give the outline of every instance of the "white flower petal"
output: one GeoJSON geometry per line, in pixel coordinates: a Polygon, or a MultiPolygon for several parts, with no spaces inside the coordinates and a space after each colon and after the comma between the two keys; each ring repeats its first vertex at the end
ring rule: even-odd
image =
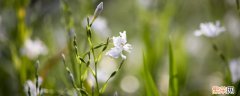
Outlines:
{"type": "Polygon", "coordinates": [[[24,87],[25,87],[25,92],[27,95],[28,96],[28,90],[32,96],[36,96],[36,89],[35,85],[31,80],[27,80],[24,87]]]}
{"type": "MultiPolygon", "coordinates": [[[[38,96],[36,95],[40,93],[41,94],[39,91],[40,91],[40,88],[38,87],[37,89],[35,84],[36,80],[34,82],[30,80],[27,80],[24,86],[24,90],[26,94],[26,96],[28,96],[29,93],[27,92],[30,92],[31,96],[38,96]]],[[[42,84],[42,80],[43,81],[41,77],[39,77],[38,82],[39,86],[42,84]]]]}
{"type": "Polygon", "coordinates": [[[120,47],[122,42],[122,38],[118,36],[119,37],[113,37],[113,43],[115,47],[120,47]]]}
{"type": "Polygon", "coordinates": [[[122,49],[115,47],[114,48],[110,48],[112,49],[110,50],[105,54],[108,55],[114,58],[118,58],[122,51],[122,49]]]}
{"type": "Polygon", "coordinates": [[[194,34],[196,35],[194,36],[199,36],[204,35],[208,37],[213,37],[217,36],[221,33],[225,31],[225,28],[224,27],[220,27],[220,22],[218,21],[217,20],[215,24],[211,22],[203,23],[200,24],[200,30],[196,30],[194,34]]]}
{"type": "Polygon", "coordinates": [[[126,44],[123,46],[123,50],[127,51],[128,52],[132,52],[130,51],[132,48],[131,44],[126,44]]]}
{"type": "Polygon", "coordinates": [[[126,35],[126,31],[122,31],[124,32],[119,32],[122,39],[122,43],[125,44],[127,42],[126,35]]]}

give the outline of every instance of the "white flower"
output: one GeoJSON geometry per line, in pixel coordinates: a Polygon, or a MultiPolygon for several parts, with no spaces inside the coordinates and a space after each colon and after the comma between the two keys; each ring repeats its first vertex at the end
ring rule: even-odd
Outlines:
{"type": "Polygon", "coordinates": [[[239,71],[240,65],[240,59],[234,59],[230,61],[229,64],[232,78],[232,82],[236,82],[240,80],[240,69],[239,71]]]}
{"type": "Polygon", "coordinates": [[[201,23],[200,26],[200,30],[196,30],[194,34],[196,35],[194,36],[199,36],[204,35],[208,37],[213,37],[217,36],[221,33],[225,31],[225,28],[220,26],[220,22],[218,21],[216,21],[216,24],[211,23],[213,22],[201,23]]]}
{"type": "Polygon", "coordinates": [[[129,51],[133,48],[132,47],[131,45],[127,43],[126,35],[126,31],[122,31],[124,32],[120,32],[120,36],[116,37],[113,37],[113,41],[114,47],[105,54],[108,55],[114,58],[117,58],[121,55],[122,58],[125,59],[126,59],[126,56],[122,54],[122,50],[123,51],[131,52],[129,51]]]}
{"type": "Polygon", "coordinates": [[[27,57],[31,59],[35,59],[40,55],[46,55],[48,52],[47,47],[42,43],[43,42],[38,39],[33,41],[34,40],[29,39],[28,38],[25,42],[24,46],[21,51],[22,51],[22,54],[27,56],[27,57]]]}
{"type": "MultiPolygon", "coordinates": [[[[34,82],[30,80],[27,80],[24,86],[24,91],[25,89],[26,96],[30,95],[29,94],[28,92],[30,92],[31,96],[36,96],[40,93],[38,92],[41,92],[40,87],[36,88],[36,83],[35,85],[36,79],[34,82]]],[[[39,87],[42,83],[42,79],[43,78],[39,77],[38,81],[39,87]]]]}

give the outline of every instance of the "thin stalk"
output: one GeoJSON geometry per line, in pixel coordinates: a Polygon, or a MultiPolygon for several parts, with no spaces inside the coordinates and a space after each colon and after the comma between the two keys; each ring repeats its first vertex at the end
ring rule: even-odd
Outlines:
{"type": "Polygon", "coordinates": [[[105,82],[103,86],[100,90],[100,94],[102,94],[105,90],[110,79],[116,75],[122,67],[124,63],[124,60],[122,60],[118,68],[118,69],[113,72],[112,73],[109,77],[105,82]]]}
{"type": "Polygon", "coordinates": [[[83,88],[82,83],[82,78],[81,80],[82,74],[82,66],[81,62],[79,66],[80,72],[79,71],[80,77],[79,75],[80,83],[80,88],[83,88]]]}
{"type": "MultiPolygon", "coordinates": [[[[90,51],[91,49],[90,53],[92,53],[95,67],[94,72],[95,70],[95,74],[93,74],[96,84],[97,92],[96,94],[99,94],[99,86],[97,76],[97,62],[96,62],[94,49],[91,38],[91,34],[92,32],[90,27],[91,27],[89,24],[89,18],[88,21],[88,26],[86,27],[87,31],[88,42],[90,47],[90,51]]],[[[90,57],[89,61],[91,59],[90,57]]]]}
{"type": "Polygon", "coordinates": [[[97,94],[99,94],[99,87],[97,75],[98,74],[97,69],[97,64],[94,51],[93,47],[90,49],[92,49],[92,53],[94,61],[95,69],[94,68],[95,72],[95,73],[94,77],[96,82],[97,94]]]}
{"type": "Polygon", "coordinates": [[[62,53],[63,64],[64,62],[65,69],[67,72],[71,81],[72,85],[79,95],[79,92],[80,90],[75,83],[73,74],[72,73],[66,64],[65,57],[64,53],[63,55],[62,53]]]}
{"type": "MultiPolygon", "coordinates": [[[[15,46],[14,51],[21,47],[24,43],[26,38],[29,34],[26,30],[27,30],[27,27],[25,22],[26,16],[26,8],[24,6],[20,5],[16,10],[17,14],[16,12],[18,24],[17,25],[17,39],[14,45],[13,46],[14,48],[15,46]]],[[[20,56],[16,54],[15,56],[16,57],[14,58],[19,60],[16,62],[21,62],[18,64],[21,64],[20,69],[21,73],[20,71],[20,75],[21,83],[19,84],[24,84],[25,80],[26,82],[27,76],[27,71],[25,70],[28,70],[28,67],[26,63],[22,63],[24,62],[23,57],[20,56]]],[[[16,53],[18,53],[17,51],[16,53]]]]}
{"type": "MultiPolygon", "coordinates": [[[[100,48],[105,45],[107,44],[105,42],[104,44],[102,43],[98,45],[93,47],[94,50],[100,48]]],[[[84,57],[88,55],[86,54],[89,54],[91,51],[91,49],[89,50],[83,54],[82,58],[86,58],[84,57]]]]}
{"type": "MultiPolygon", "coordinates": [[[[95,58],[95,54],[94,49],[92,42],[92,37],[91,39],[92,35],[91,37],[92,32],[91,29],[91,25],[92,25],[94,21],[101,12],[102,12],[103,8],[103,2],[101,2],[97,7],[95,10],[93,20],[92,18],[91,24],[88,17],[87,20],[87,28],[86,26],[87,36],[88,42],[91,50],[91,54],[92,52],[95,68],[95,76],[93,73],[94,76],[97,88],[97,95],[101,95],[99,93],[99,84],[98,83],[97,72],[98,74],[97,69],[98,59],[95,58]]],[[[89,56],[89,61],[91,59],[89,56]]]]}
{"type": "Polygon", "coordinates": [[[170,76],[169,81],[169,88],[168,92],[169,90],[168,95],[171,96],[178,96],[179,94],[178,93],[178,89],[177,85],[178,83],[177,79],[176,75],[177,77],[177,72],[176,65],[174,63],[173,51],[172,46],[171,40],[169,37],[169,45],[168,43],[169,47],[169,53],[168,51],[169,55],[169,78],[170,76]]]}
{"type": "Polygon", "coordinates": [[[35,73],[36,83],[36,92],[37,96],[41,95],[40,94],[39,85],[39,77],[38,79],[39,75],[38,71],[39,69],[39,63],[40,65],[39,61],[36,61],[35,69],[35,73]]]}
{"type": "Polygon", "coordinates": [[[32,96],[31,95],[30,89],[31,90],[29,86],[28,87],[28,96],[32,96]]]}
{"type": "Polygon", "coordinates": [[[69,35],[67,39],[68,47],[69,51],[68,49],[70,55],[71,67],[73,71],[74,76],[78,79],[79,79],[79,73],[78,66],[75,61],[74,56],[72,45],[72,40],[73,42],[72,38],[75,33],[74,30],[74,20],[72,16],[72,11],[71,13],[70,6],[68,4],[67,0],[63,0],[59,1],[61,2],[62,13],[63,13],[65,29],[68,34],[69,35]]]}
{"type": "Polygon", "coordinates": [[[211,44],[212,42],[212,47],[213,49],[217,54],[222,61],[223,61],[226,68],[225,71],[226,69],[226,75],[227,73],[226,79],[227,83],[231,84],[232,80],[231,73],[227,58],[223,55],[223,54],[219,49],[217,45],[212,41],[211,44]]]}
{"type": "Polygon", "coordinates": [[[78,51],[77,43],[76,39],[76,35],[75,34],[73,42],[73,46],[75,50],[76,59],[78,64],[79,64],[79,70],[80,68],[79,73],[78,79],[80,82],[80,88],[82,88],[82,81],[81,76],[82,78],[82,71],[81,73],[82,69],[82,63],[79,59],[80,57],[78,51]]]}

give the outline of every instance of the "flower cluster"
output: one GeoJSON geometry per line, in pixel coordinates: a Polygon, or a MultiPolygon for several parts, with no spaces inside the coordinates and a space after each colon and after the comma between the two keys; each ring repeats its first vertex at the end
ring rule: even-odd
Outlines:
{"type": "Polygon", "coordinates": [[[195,36],[199,36],[204,35],[208,37],[215,37],[219,35],[221,33],[225,31],[225,28],[220,26],[220,22],[218,21],[216,21],[216,24],[212,23],[213,22],[201,23],[200,25],[200,29],[195,31],[195,36]]]}
{"type": "Polygon", "coordinates": [[[114,58],[118,58],[120,56],[124,59],[126,59],[126,57],[127,56],[123,55],[123,51],[125,51],[130,52],[130,51],[132,48],[131,44],[128,44],[127,41],[126,35],[126,31],[122,31],[124,32],[120,32],[120,36],[111,38],[113,39],[113,41],[114,47],[105,54],[108,55],[114,58]]]}
{"type": "Polygon", "coordinates": [[[25,90],[26,96],[30,96],[28,95],[33,96],[38,96],[38,94],[41,94],[41,88],[39,87],[42,83],[42,79],[40,76],[37,81],[38,81],[39,86],[37,88],[35,84],[36,82],[35,80],[34,82],[30,80],[27,80],[24,87],[26,88],[24,88],[25,90]]]}
{"type": "Polygon", "coordinates": [[[41,40],[37,39],[35,40],[27,39],[25,42],[24,46],[21,51],[23,55],[24,55],[31,59],[35,59],[40,55],[46,55],[48,52],[47,48],[43,43],[41,40]]]}

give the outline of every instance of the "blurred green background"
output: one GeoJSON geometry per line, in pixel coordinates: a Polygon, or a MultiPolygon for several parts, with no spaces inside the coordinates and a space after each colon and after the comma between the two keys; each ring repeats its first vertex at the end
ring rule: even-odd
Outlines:
{"type": "MultiPolygon", "coordinates": [[[[83,54],[87,47],[87,41],[85,29],[86,23],[86,17],[92,15],[99,2],[104,2],[104,9],[101,14],[95,22],[93,26],[94,32],[93,36],[94,44],[98,44],[105,41],[107,37],[118,36],[120,32],[127,30],[127,35],[128,43],[132,44],[133,48],[131,53],[127,53],[127,60],[121,70],[110,82],[104,95],[111,96],[117,92],[119,96],[150,96],[159,95],[164,96],[168,95],[169,81],[169,55],[168,38],[171,37],[171,42],[173,54],[173,58],[178,77],[177,89],[180,96],[207,96],[211,95],[211,91],[212,86],[223,86],[224,68],[226,67],[211,46],[211,42],[206,38],[194,36],[194,31],[199,28],[199,24],[203,22],[216,22],[218,19],[227,30],[214,39],[219,48],[229,61],[229,65],[232,73],[233,85],[237,85],[240,78],[240,71],[237,70],[240,68],[240,19],[235,0],[66,0],[71,13],[67,14],[63,12],[60,0],[0,0],[0,96],[17,96],[23,94],[24,84],[26,79],[34,80],[34,65],[36,60],[40,60],[40,74],[43,79],[42,87],[47,89],[56,90],[66,90],[72,87],[67,78],[66,73],[59,54],[64,53],[68,54],[67,47],[68,43],[67,40],[70,34],[65,31],[66,26],[64,23],[64,15],[70,15],[73,20],[72,27],[76,33],[78,46],[80,53],[83,54]],[[44,52],[40,52],[38,58],[23,52],[24,42],[29,39],[41,41],[41,44],[45,45],[44,52]],[[24,70],[21,66],[27,66],[24,70]],[[20,74],[26,74],[21,76],[20,74]]],[[[104,56],[99,66],[99,77],[104,81],[116,67],[120,61],[104,56]]],[[[70,64],[72,56],[66,55],[70,64]]]]}

